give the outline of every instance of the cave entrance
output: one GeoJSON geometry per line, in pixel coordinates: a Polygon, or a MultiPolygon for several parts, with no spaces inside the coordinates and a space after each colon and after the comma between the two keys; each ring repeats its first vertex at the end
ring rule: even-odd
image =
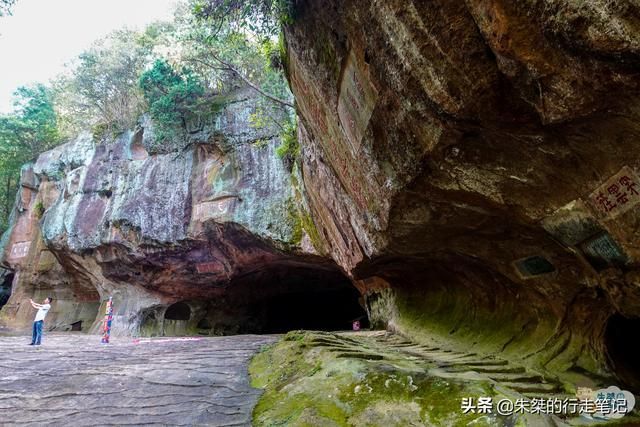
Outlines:
{"type": "Polygon", "coordinates": [[[352,329],[354,321],[358,321],[361,328],[368,328],[369,324],[360,293],[351,282],[337,267],[329,265],[317,266],[298,264],[275,265],[259,268],[235,278],[221,292],[219,287],[215,293],[183,300],[168,306],[158,305],[146,309],[141,314],[140,334],[144,336],[229,335],[239,334],[284,333],[293,330],[343,331],[352,329]]]}
{"type": "Polygon", "coordinates": [[[169,306],[166,310],[164,315],[164,319],[162,327],[162,336],[179,336],[188,335],[189,323],[192,316],[192,310],[189,304],[185,302],[178,302],[169,306]]]}
{"type": "Polygon", "coordinates": [[[296,266],[276,266],[261,272],[246,279],[246,283],[237,283],[238,298],[248,301],[244,324],[239,327],[236,333],[285,333],[289,331],[301,329],[328,331],[342,331],[352,329],[353,322],[359,320],[361,327],[369,327],[366,313],[360,302],[360,294],[347,277],[336,268],[323,267],[319,268],[296,266]]]}
{"type": "Polygon", "coordinates": [[[0,309],[6,304],[9,299],[12,291],[12,284],[14,277],[14,273],[10,271],[6,270],[2,273],[0,273],[0,309]]]}
{"type": "Polygon", "coordinates": [[[187,303],[183,302],[178,302],[168,307],[165,313],[165,320],[179,320],[186,321],[190,320],[191,316],[191,308],[187,303]]]}
{"type": "Polygon", "coordinates": [[[352,323],[356,320],[360,321],[361,325],[366,327],[366,313],[359,303],[359,292],[352,287],[325,290],[321,289],[310,289],[276,295],[264,301],[263,305],[264,309],[263,333],[283,333],[297,329],[330,331],[347,330],[352,328],[352,323]]]}
{"type": "Polygon", "coordinates": [[[636,393],[640,391],[640,340],[638,336],[640,332],[640,318],[627,318],[619,314],[615,314],[608,320],[605,332],[605,344],[610,364],[617,376],[629,390],[636,393]]]}

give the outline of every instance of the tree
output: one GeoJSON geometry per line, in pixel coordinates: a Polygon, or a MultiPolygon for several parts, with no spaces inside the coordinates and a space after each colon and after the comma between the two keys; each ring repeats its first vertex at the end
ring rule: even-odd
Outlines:
{"type": "Polygon", "coordinates": [[[215,24],[215,28],[224,28],[225,25],[236,30],[241,29],[249,30],[256,35],[263,35],[273,36],[280,32],[282,24],[287,24],[293,22],[295,11],[294,0],[192,0],[193,13],[198,17],[215,24]]]}
{"type": "Polygon", "coordinates": [[[149,105],[149,112],[157,127],[156,136],[158,140],[165,141],[176,136],[186,129],[188,119],[195,116],[211,113],[211,107],[205,100],[205,89],[198,77],[189,68],[183,68],[179,70],[174,69],[167,61],[157,59],[152,68],[141,74],[139,81],[139,85],[149,105]]]}
{"type": "Polygon", "coordinates": [[[0,213],[0,231],[6,227],[8,218],[18,185],[20,168],[25,163],[33,159],[42,152],[56,145],[59,141],[59,133],[57,127],[57,117],[53,104],[51,90],[41,84],[18,88],[14,94],[14,110],[12,114],[0,116],[0,184],[0,202],[2,206],[0,213]]]}
{"type": "Polygon", "coordinates": [[[73,134],[89,125],[100,134],[114,134],[132,127],[146,108],[142,94],[138,86],[138,78],[153,56],[153,52],[163,33],[170,30],[159,25],[153,25],[146,31],[141,33],[129,30],[119,30],[94,43],[92,47],[80,54],[76,60],[69,75],[59,78],[55,83],[58,104],[62,115],[73,119],[65,124],[65,130],[73,134]]]}
{"type": "Polygon", "coordinates": [[[214,71],[231,74],[272,102],[293,110],[292,96],[289,91],[282,69],[281,46],[275,47],[282,20],[289,20],[289,13],[292,9],[290,0],[254,0],[250,1],[228,0],[192,0],[191,5],[192,10],[191,21],[184,26],[187,30],[182,38],[189,47],[184,60],[197,63],[214,71]]]}
{"type": "Polygon", "coordinates": [[[41,148],[50,146],[58,141],[57,116],[54,108],[51,90],[42,84],[37,84],[32,86],[24,86],[17,89],[14,94],[14,115],[16,115],[20,124],[20,128],[14,130],[17,134],[18,139],[29,146],[29,154],[34,155],[38,154],[41,148]]]}
{"type": "MultiPolygon", "coordinates": [[[[282,26],[291,23],[295,17],[294,0],[192,0],[190,4],[192,9],[190,24],[183,26],[188,29],[182,37],[188,47],[184,56],[184,60],[196,65],[204,66],[211,73],[224,77],[229,75],[254,89],[263,96],[264,101],[259,108],[259,115],[267,115],[267,120],[263,117],[257,117],[256,123],[264,123],[270,120],[276,123],[281,129],[281,140],[290,142],[295,129],[293,96],[290,91],[284,73],[284,67],[286,56],[282,26]]],[[[279,150],[287,163],[292,163],[300,152],[292,143],[283,142],[279,150]]]]}

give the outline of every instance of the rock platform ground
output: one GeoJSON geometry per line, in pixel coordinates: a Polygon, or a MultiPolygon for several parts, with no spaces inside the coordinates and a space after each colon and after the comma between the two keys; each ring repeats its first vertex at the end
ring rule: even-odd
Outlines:
{"type": "Polygon", "coordinates": [[[274,342],[278,337],[250,335],[188,339],[142,339],[137,343],[131,338],[113,339],[110,345],[102,345],[98,336],[74,334],[46,334],[43,345],[39,347],[28,346],[29,338],[22,336],[0,336],[0,425],[195,425],[236,426],[251,425],[251,413],[262,391],[250,386],[247,368],[250,358],[264,345],[274,342]]]}

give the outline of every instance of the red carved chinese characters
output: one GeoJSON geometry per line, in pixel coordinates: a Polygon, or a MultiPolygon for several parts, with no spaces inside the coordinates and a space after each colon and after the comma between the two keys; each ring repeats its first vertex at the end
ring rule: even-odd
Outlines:
{"type": "Polygon", "coordinates": [[[616,216],[626,211],[634,205],[640,202],[640,194],[637,189],[639,181],[637,177],[630,168],[624,167],[622,170],[608,180],[590,196],[592,205],[600,212],[609,216],[616,216]]]}
{"type": "Polygon", "coordinates": [[[638,191],[635,188],[637,184],[629,177],[625,175],[619,179],[620,184],[624,186],[630,194],[639,195],[638,191]]]}

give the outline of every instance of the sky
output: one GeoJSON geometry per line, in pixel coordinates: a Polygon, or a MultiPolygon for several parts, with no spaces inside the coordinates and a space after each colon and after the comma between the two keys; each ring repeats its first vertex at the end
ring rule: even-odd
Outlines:
{"type": "Polygon", "coordinates": [[[119,28],[141,29],[148,23],[171,18],[177,0],[17,0],[11,15],[0,18],[0,113],[10,113],[12,94],[18,86],[39,82],[46,82],[64,70],[64,64],[68,63],[97,39],[119,28]]]}

